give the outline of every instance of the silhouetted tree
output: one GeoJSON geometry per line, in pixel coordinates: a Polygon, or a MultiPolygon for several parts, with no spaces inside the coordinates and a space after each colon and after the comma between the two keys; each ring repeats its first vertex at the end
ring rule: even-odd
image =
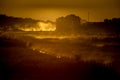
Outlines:
{"type": "Polygon", "coordinates": [[[73,14],[69,15],[65,16],[67,17],[61,17],[57,19],[56,20],[56,31],[67,32],[74,32],[78,30],[80,25],[81,18],[80,17],[73,14]]]}
{"type": "Polygon", "coordinates": [[[113,26],[115,27],[116,37],[119,37],[120,33],[120,18],[113,18],[112,21],[113,26]]]}
{"type": "Polygon", "coordinates": [[[111,32],[116,34],[114,35],[118,38],[120,34],[120,18],[114,18],[110,19],[105,19],[104,22],[106,27],[111,28],[113,32],[111,32]]]}
{"type": "Polygon", "coordinates": [[[24,28],[35,27],[37,26],[37,22],[40,20],[35,20],[31,18],[17,18],[19,17],[15,18],[17,17],[7,16],[3,14],[1,14],[0,17],[0,30],[4,31],[13,30],[19,30],[20,27],[24,28]]]}

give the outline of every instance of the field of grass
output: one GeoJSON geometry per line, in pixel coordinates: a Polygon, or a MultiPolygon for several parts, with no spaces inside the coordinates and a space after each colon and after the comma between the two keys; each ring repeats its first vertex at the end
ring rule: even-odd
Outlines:
{"type": "Polygon", "coordinates": [[[113,38],[106,38],[102,39],[94,38],[89,39],[75,38],[66,38],[62,39],[58,38],[45,38],[41,39],[35,38],[27,35],[10,34],[11,33],[0,36],[0,41],[0,80],[120,80],[120,54],[119,47],[120,49],[119,39],[113,38]]]}

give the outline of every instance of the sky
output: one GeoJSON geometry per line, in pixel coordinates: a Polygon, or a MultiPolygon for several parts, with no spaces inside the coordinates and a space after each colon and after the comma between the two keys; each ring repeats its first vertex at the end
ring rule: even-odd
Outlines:
{"type": "Polygon", "coordinates": [[[0,12],[1,14],[5,14],[9,16],[21,17],[25,18],[29,18],[29,17],[34,19],[47,20],[55,21],[57,17],[65,16],[69,14],[74,14],[81,17],[83,19],[88,20],[88,12],[89,14],[89,21],[94,22],[98,21],[102,21],[107,18],[110,19],[116,17],[116,18],[120,17],[120,4],[119,6],[120,0],[0,0],[0,12]]]}

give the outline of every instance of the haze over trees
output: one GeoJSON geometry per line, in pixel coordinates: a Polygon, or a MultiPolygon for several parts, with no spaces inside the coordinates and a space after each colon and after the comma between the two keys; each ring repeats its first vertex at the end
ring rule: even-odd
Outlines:
{"type": "Polygon", "coordinates": [[[75,34],[73,33],[77,34],[76,33],[80,34],[78,33],[93,34],[101,34],[112,35],[110,34],[117,36],[117,38],[120,34],[120,18],[105,19],[103,22],[87,22],[87,21],[83,23],[82,21],[83,21],[80,17],[73,14],[69,15],[68,15],[64,17],[60,17],[56,19],[56,32],[68,33],[75,34]]]}
{"type": "MultiPolygon", "coordinates": [[[[55,24],[56,22],[56,28],[55,32],[57,33],[68,34],[77,34],[75,33],[80,34],[82,33],[87,34],[105,34],[110,35],[112,34],[118,37],[119,37],[120,33],[120,18],[104,19],[104,21],[102,22],[87,22],[87,21],[83,23],[83,19],[80,18],[80,17],[73,14],[71,14],[64,17],[61,17],[57,18],[55,24]]],[[[3,14],[1,14],[0,17],[0,31],[21,31],[26,28],[30,29],[31,31],[35,31],[31,29],[34,28],[39,30],[36,30],[38,31],[43,31],[38,29],[39,28],[40,28],[39,24],[38,26],[38,22],[42,22],[46,23],[43,25],[47,24],[47,22],[51,23],[51,25],[55,25],[54,22],[50,21],[44,22],[46,21],[39,20],[35,20],[31,18],[23,18],[17,17],[7,16],[3,14]]],[[[42,26],[43,29],[45,27],[43,26],[42,26]]]]}
{"type": "Polygon", "coordinates": [[[3,14],[1,14],[0,17],[0,30],[5,31],[13,30],[14,31],[19,31],[20,29],[18,28],[25,28],[36,27],[37,26],[37,22],[40,20],[36,20],[29,18],[21,18],[9,16],[7,16],[3,14]]]}
{"type": "Polygon", "coordinates": [[[66,32],[77,32],[75,31],[79,30],[81,19],[80,17],[73,14],[69,15],[68,15],[64,17],[59,17],[61,18],[56,19],[56,27],[57,27],[56,31],[60,31],[64,32],[68,31],[66,32]]]}

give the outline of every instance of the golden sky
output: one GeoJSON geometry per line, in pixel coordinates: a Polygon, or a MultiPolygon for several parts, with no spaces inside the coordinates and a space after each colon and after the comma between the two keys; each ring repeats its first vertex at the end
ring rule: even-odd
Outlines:
{"type": "Polygon", "coordinates": [[[55,19],[61,16],[64,16],[70,14],[75,14],[79,16],[83,19],[86,19],[87,21],[88,15],[88,11],[90,15],[90,21],[102,21],[106,18],[120,17],[120,5],[119,7],[120,0],[0,0],[0,13],[6,14],[10,16],[23,17],[30,17],[36,19],[46,20],[50,20],[55,21],[55,19]]]}

